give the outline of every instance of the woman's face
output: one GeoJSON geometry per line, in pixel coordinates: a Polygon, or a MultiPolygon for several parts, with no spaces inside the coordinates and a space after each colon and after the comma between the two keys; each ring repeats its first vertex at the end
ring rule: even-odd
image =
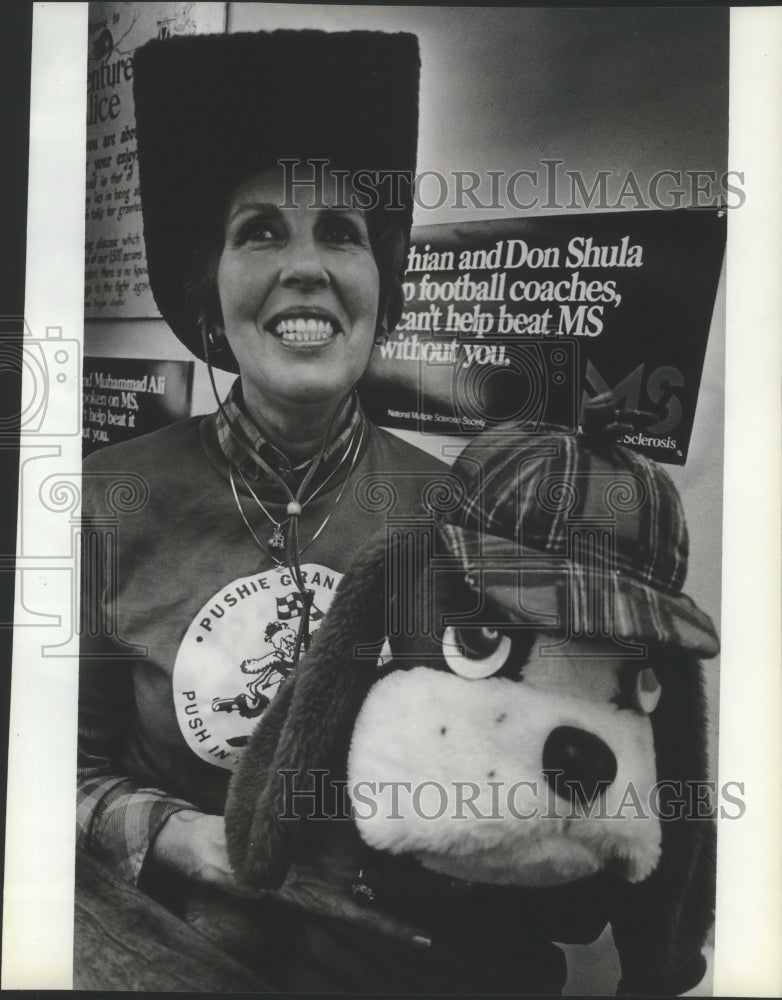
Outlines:
{"type": "Polygon", "coordinates": [[[224,246],[217,269],[217,285],[226,337],[239,365],[246,401],[267,404],[335,403],[353,387],[366,369],[374,341],[379,304],[379,276],[363,212],[339,203],[334,192],[323,190],[316,199],[311,186],[292,193],[298,204],[287,208],[281,170],[275,169],[256,174],[233,191],[226,217],[224,246]]]}

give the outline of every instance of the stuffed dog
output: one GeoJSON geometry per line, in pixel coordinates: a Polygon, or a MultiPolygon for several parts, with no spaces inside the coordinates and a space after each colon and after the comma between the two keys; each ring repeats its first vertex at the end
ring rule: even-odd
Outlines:
{"type": "Polygon", "coordinates": [[[706,778],[705,709],[699,660],[719,651],[713,624],[683,592],[689,544],[681,504],[669,476],[651,460],[615,444],[617,426],[604,421],[600,432],[524,434],[516,427],[487,432],[466,448],[452,469],[451,492],[425,524],[395,532],[359,558],[344,579],[312,648],[265,714],[231,783],[225,817],[229,853],[238,878],[248,885],[286,892],[302,871],[323,871],[295,901],[303,912],[326,885],[328,898],[352,900],[350,907],[317,904],[319,933],[302,934],[296,962],[331,953],[345,976],[304,979],[309,988],[395,992],[560,992],[566,975],[556,941],[592,942],[610,921],[622,971],[619,993],[672,995],[694,987],[705,972],[701,948],[712,922],[714,897],[714,823],[696,804],[706,778]],[[387,914],[423,928],[426,958],[377,946],[354,913],[387,914]],[[324,939],[329,911],[340,931],[324,939]]]}

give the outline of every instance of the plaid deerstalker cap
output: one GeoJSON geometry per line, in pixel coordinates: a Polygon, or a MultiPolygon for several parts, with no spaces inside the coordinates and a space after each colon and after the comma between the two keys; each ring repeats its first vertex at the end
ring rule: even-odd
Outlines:
{"type": "MultiPolygon", "coordinates": [[[[370,232],[391,223],[400,226],[404,242],[410,239],[418,132],[419,47],[413,34],[358,31],[279,30],[267,32],[171,37],[146,43],[134,54],[134,96],[142,209],[150,285],[160,312],[175,334],[193,354],[203,359],[201,340],[186,294],[196,267],[196,252],[206,234],[221,234],[229,195],[242,180],[285,159],[300,161],[296,179],[306,182],[319,168],[307,166],[307,160],[318,159],[341,171],[395,177],[380,189],[377,206],[369,210],[370,232]]],[[[405,253],[402,246],[393,259],[401,280],[405,253]]],[[[239,370],[229,351],[226,361],[213,361],[220,368],[239,370]]],[[[313,196],[300,186],[295,190],[304,197],[313,196]]]]}
{"type": "Polygon", "coordinates": [[[529,433],[505,426],[477,437],[461,454],[452,468],[464,489],[463,503],[437,528],[450,553],[458,558],[470,584],[516,623],[565,627],[571,635],[615,637],[630,642],[677,646],[707,658],[717,655],[720,645],[712,621],[682,590],[687,573],[688,535],[680,498],[669,475],[651,459],[613,443],[560,433],[529,433]]]}

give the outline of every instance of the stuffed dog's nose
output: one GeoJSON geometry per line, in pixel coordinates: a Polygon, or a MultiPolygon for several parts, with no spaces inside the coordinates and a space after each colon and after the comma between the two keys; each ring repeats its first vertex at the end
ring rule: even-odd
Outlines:
{"type": "Polygon", "coordinates": [[[572,726],[560,726],[551,731],[543,747],[543,769],[547,780],[558,796],[569,802],[574,800],[587,805],[616,778],[617,770],[617,761],[609,746],[593,733],[572,726]]]}

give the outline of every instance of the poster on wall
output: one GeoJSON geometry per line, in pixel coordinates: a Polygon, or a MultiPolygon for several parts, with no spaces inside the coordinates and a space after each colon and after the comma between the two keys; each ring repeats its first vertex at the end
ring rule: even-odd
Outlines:
{"type": "Polygon", "coordinates": [[[226,4],[209,2],[149,3],[98,2],[89,4],[87,92],[85,235],[85,276],[84,305],[86,318],[158,317],[147,276],[138,176],[132,91],[133,83],[133,55],[136,48],[155,37],[225,31],[226,4]]]}
{"type": "Polygon", "coordinates": [[[190,414],[191,409],[194,362],[92,357],[87,355],[84,359],[82,380],[83,390],[82,450],[84,456],[100,448],[151,432],[190,414]]]}
{"type": "Polygon", "coordinates": [[[376,354],[362,388],[363,404],[373,419],[387,426],[441,434],[477,433],[506,420],[554,423],[575,431],[584,399],[610,392],[618,407],[647,412],[646,428],[622,440],[660,462],[685,464],[726,238],[726,213],[718,209],[584,214],[439,225],[414,229],[404,282],[405,308],[396,330],[376,354]]]}

